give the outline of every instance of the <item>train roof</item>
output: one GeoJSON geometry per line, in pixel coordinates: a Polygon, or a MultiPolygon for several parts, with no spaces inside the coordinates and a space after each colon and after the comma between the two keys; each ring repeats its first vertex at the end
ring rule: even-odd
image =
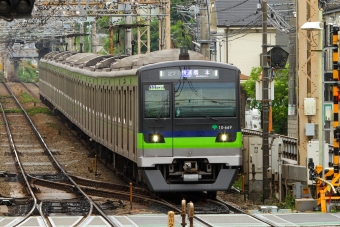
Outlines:
{"type": "MultiPolygon", "coordinates": [[[[91,71],[116,71],[125,70],[136,69],[136,70],[142,66],[148,65],[161,62],[179,60],[180,49],[166,49],[152,52],[147,54],[134,55],[130,56],[119,56],[105,55],[90,53],[80,53],[68,51],[62,51],[64,52],[57,51],[46,54],[44,60],[57,62],[73,67],[87,69],[91,71]]],[[[189,50],[188,52],[190,60],[203,60],[210,61],[205,56],[197,52],[191,51],[189,50]]]]}

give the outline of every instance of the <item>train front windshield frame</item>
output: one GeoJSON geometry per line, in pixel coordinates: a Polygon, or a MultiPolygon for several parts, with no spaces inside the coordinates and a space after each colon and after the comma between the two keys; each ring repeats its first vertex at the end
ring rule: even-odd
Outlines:
{"type": "Polygon", "coordinates": [[[189,75],[187,69],[183,74],[183,68],[179,67],[169,67],[157,68],[143,71],[141,79],[143,94],[143,104],[144,118],[172,118],[176,119],[187,118],[224,117],[237,117],[238,113],[238,101],[237,94],[239,93],[238,82],[238,76],[239,70],[209,66],[192,66],[190,67],[198,70],[190,70],[189,75]]]}

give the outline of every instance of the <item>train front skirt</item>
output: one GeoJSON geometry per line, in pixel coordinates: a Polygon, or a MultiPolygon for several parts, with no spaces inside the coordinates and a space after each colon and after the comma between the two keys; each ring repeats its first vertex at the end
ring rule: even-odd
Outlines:
{"type": "Polygon", "coordinates": [[[204,183],[195,183],[193,182],[188,184],[188,182],[183,182],[183,184],[168,184],[159,170],[141,170],[142,175],[144,180],[148,187],[151,191],[160,192],[164,192],[187,191],[221,191],[230,189],[237,175],[237,169],[221,169],[215,182],[206,184],[204,183]]]}

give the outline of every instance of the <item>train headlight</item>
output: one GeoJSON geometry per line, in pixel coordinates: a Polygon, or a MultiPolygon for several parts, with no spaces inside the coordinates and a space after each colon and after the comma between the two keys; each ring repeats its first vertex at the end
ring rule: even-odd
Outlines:
{"type": "Polygon", "coordinates": [[[216,138],[216,142],[227,142],[231,140],[231,137],[229,133],[219,133],[216,138]]]}
{"type": "Polygon", "coordinates": [[[152,141],[155,142],[159,142],[159,135],[155,134],[152,136],[152,141]]]}
{"type": "Polygon", "coordinates": [[[158,133],[153,133],[155,134],[149,134],[148,139],[149,140],[145,142],[154,143],[165,143],[165,141],[163,135],[158,133]]]}

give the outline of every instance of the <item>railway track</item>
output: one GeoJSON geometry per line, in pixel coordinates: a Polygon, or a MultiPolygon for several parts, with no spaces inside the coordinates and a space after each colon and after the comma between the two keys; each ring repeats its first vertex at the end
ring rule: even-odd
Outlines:
{"type": "MultiPolygon", "coordinates": [[[[150,206],[150,209],[155,209],[155,205],[159,211],[159,206],[162,206],[168,209],[162,209],[166,214],[169,210],[175,210],[178,212],[182,207],[177,205],[180,204],[181,196],[177,197],[175,195],[172,199],[162,197],[162,199],[149,191],[141,188],[137,188],[133,187],[131,195],[130,192],[130,188],[124,185],[119,185],[95,181],[72,176],[72,177],[82,188],[88,195],[94,196],[98,196],[108,198],[114,198],[118,200],[125,200],[131,197],[133,202],[145,205],[150,206]]],[[[230,213],[228,208],[233,208],[233,205],[226,203],[221,203],[221,201],[214,200],[207,196],[202,196],[202,194],[197,196],[187,195],[182,195],[182,197],[188,197],[188,201],[189,200],[195,203],[195,213],[200,214],[211,214],[215,213],[226,214],[230,213]]],[[[73,189],[72,185],[62,183],[58,183],[48,180],[42,179],[32,176],[30,176],[35,185],[39,185],[49,187],[58,188],[62,190],[68,191],[72,191],[73,189]]],[[[244,213],[244,211],[239,211],[233,213],[244,213]]],[[[235,211],[238,208],[234,208],[235,211]]]]}
{"type": "MultiPolygon", "coordinates": [[[[8,97],[12,100],[5,102],[5,106],[0,106],[3,114],[3,118],[10,143],[11,150],[15,157],[15,161],[18,168],[19,175],[28,191],[33,200],[31,208],[21,220],[16,220],[8,225],[9,226],[17,225],[23,222],[32,215],[38,204],[38,200],[28,179],[26,174],[43,174],[47,172],[50,174],[57,172],[65,177],[72,184],[79,195],[77,198],[81,203],[85,204],[87,214],[82,216],[84,217],[77,223],[79,224],[83,223],[92,213],[94,207],[106,221],[114,226],[114,224],[97,204],[92,201],[73,180],[62,167],[56,159],[40,134],[34,125],[28,114],[10,89],[6,84],[2,84],[4,89],[7,89],[8,93],[8,97]],[[28,151],[22,150],[21,151],[17,150],[18,142],[24,136],[29,136],[25,139],[33,140],[34,146],[39,143],[41,147],[34,149],[40,154],[45,154],[39,156],[46,156],[42,158],[47,162],[49,158],[49,165],[44,163],[46,168],[41,169],[37,168],[31,167],[30,163],[34,162],[35,155],[28,155],[28,151]],[[13,116],[5,113],[10,111],[15,104],[21,110],[13,116]],[[13,135],[12,130],[18,131],[15,126],[19,126],[25,130],[21,130],[25,134],[13,135]],[[36,135],[36,139],[35,137],[31,135],[36,135]],[[16,120],[13,120],[14,116],[16,120]]],[[[46,226],[52,226],[42,211],[42,207],[44,206],[44,201],[40,201],[40,207],[39,212],[44,221],[46,226]]]]}
{"type": "MultiPolygon", "coordinates": [[[[16,138],[21,136],[14,136],[11,131],[15,128],[16,124],[10,126],[10,122],[17,122],[12,119],[13,117],[20,118],[19,123],[23,123],[24,114],[18,113],[13,116],[9,116],[6,112],[14,111],[17,107],[21,107],[17,100],[5,84],[2,85],[2,91],[7,88],[8,94],[4,97],[6,97],[6,101],[1,100],[0,106],[4,123],[5,123],[6,131],[9,139],[9,143],[11,150],[12,154],[13,154],[19,175],[20,178],[22,178],[22,183],[24,184],[32,198],[31,205],[32,205],[30,209],[21,220],[17,221],[17,223],[11,223],[11,225],[16,224],[16,225],[21,223],[25,220],[32,215],[34,210],[37,205],[37,198],[34,193],[32,189],[26,176],[26,173],[23,165],[19,157],[20,153],[16,148],[15,142],[16,138]]],[[[46,225],[47,225],[46,220],[47,219],[43,219],[46,225]]],[[[39,214],[43,217],[42,213],[39,214]]],[[[27,127],[27,124],[24,125],[27,127]]]]}
{"type": "Polygon", "coordinates": [[[38,85],[35,83],[24,83],[20,82],[20,84],[22,84],[26,89],[26,90],[30,92],[30,93],[35,99],[40,100],[40,97],[39,90],[34,89],[34,88],[38,88],[38,85]]]}
{"type": "MultiPolygon", "coordinates": [[[[98,196],[108,198],[127,199],[130,195],[128,192],[128,187],[120,185],[117,185],[94,181],[88,180],[73,176],[74,180],[86,185],[88,186],[81,186],[81,190],[87,195],[98,196]],[[104,190],[97,189],[99,187],[104,188],[104,190]]],[[[33,174],[27,175],[30,182],[32,192],[35,191],[40,191],[37,185],[43,186],[66,191],[69,192],[74,192],[77,190],[77,186],[69,183],[59,183],[52,181],[43,180],[32,176],[35,175],[42,176],[46,177],[47,172],[55,179],[60,178],[61,181],[65,181],[65,178],[67,178],[67,174],[60,167],[57,175],[52,175],[56,173],[49,171],[45,171],[44,173],[38,172],[30,172],[33,174]]],[[[181,211],[175,206],[165,201],[160,199],[155,195],[144,189],[136,188],[134,191],[133,202],[150,206],[154,209],[163,210],[165,214],[169,209],[179,213],[181,211]]],[[[48,200],[50,201],[42,202],[39,205],[39,210],[43,216],[48,215],[47,211],[52,209],[48,209],[45,207],[54,207],[54,210],[59,208],[59,210],[64,211],[75,211],[73,204],[78,204],[82,209],[89,209],[87,205],[80,201],[63,201],[61,202],[48,200]],[[69,207],[64,204],[70,204],[70,207],[69,207]],[[60,205],[63,204],[64,206],[60,205]]],[[[45,144],[44,143],[41,137],[41,143],[45,144]]],[[[100,209],[99,205],[97,210],[101,210],[100,209]]],[[[110,224],[114,226],[114,222],[110,224]]],[[[47,147],[44,149],[49,150],[47,147]]]]}

